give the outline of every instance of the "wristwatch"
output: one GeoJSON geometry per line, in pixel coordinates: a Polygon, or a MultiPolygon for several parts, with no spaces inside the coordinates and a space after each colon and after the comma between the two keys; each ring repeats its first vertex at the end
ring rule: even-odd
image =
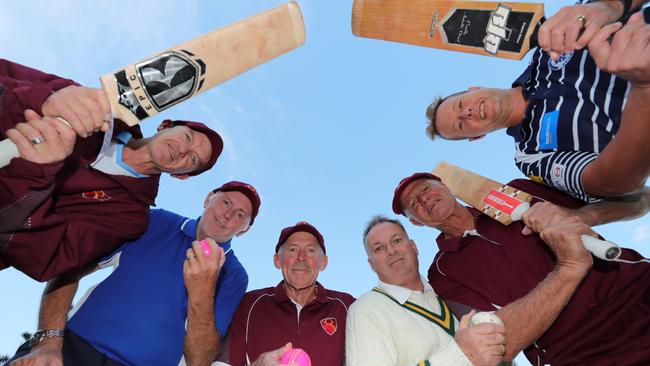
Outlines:
{"type": "Polygon", "coordinates": [[[34,333],[29,340],[30,347],[34,347],[43,341],[48,338],[55,337],[64,337],[64,330],[60,329],[41,329],[34,333]]]}

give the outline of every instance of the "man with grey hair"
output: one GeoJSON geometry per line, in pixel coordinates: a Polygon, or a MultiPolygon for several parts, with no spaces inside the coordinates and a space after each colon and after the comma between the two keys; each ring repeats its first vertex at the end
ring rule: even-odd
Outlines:
{"type": "Polygon", "coordinates": [[[473,313],[468,314],[458,323],[444,301],[438,297],[426,280],[419,273],[418,251],[414,241],[409,238],[400,221],[377,215],[368,224],[363,234],[364,247],[368,256],[368,263],[379,279],[378,286],[361,296],[350,308],[347,321],[346,356],[349,365],[435,365],[496,365],[501,361],[505,350],[505,331],[502,325],[480,324],[470,328],[469,321],[473,313]]]}

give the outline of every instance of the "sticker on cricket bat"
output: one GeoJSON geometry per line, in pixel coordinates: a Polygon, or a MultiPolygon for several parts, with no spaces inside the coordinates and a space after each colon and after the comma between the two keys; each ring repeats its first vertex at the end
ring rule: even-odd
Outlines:
{"type": "MultiPolygon", "coordinates": [[[[432,173],[440,178],[455,197],[459,198],[471,206],[506,226],[514,221],[521,220],[522,216],[530,207],[532,196],[527,193],[508,186],[446,162],[441,162],[435,168],[432,173]]],[[[604,260],[617,260],[621,253],[621,249],[614,243],[594,238],[587,235],[582,235],[581,239],[586,248],[595,256],[604,260]]]]}
{"type": "Polygon", "coordinates": [[[512,59],[521,59],[536,43],[536,32],[544,17],[543,4],[514,2],[454,1],[435,0],[355,0],[352,13],[352,31],[355,36],[379,39],[428,47],[512,59]]]}

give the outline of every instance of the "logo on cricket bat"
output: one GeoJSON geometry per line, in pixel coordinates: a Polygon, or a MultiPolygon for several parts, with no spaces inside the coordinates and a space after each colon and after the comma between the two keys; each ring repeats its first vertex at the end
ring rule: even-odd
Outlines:
{"type": "Polygon", "coordinates": [[[488,193],[483,199],[483,202],[500,212],[508,215],[512,215],[513,211],[523,202],[503,192],[497,190],[491,189],[488,193]]]}
{"type": "Polygon", "coordinates": [[[484,46],[484,50],[491,54],[495,54],[498,52],[501,42],[509,39],[510,30],[506,26],[512,8],[503,4],[498,4],[496,11],[491,12],[488,24],[486,30],[486,35],[483,40],[484,46]]]}
{"type": "Polygon", "coordinates": [[[193,54],[185,50],[167,52],[137,64],[132,68],[128,68],[115,74],[118,86],[119,98],[119,103],[127,108],[141,120],[150,115],[149,111],[156,113],[168,108],[189,98],[202,88],[205,77],[206,67],[205,63],[193,54]]]}

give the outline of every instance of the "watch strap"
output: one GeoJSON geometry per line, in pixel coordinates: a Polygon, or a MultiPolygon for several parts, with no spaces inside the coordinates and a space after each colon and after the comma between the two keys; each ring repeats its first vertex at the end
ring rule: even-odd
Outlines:
{"type": "Polygon", "coordinates": [[[29,340],[30,347],[34,347],[43,341],[48,338],[57,337],[63,337],[65,333],[63,329],[41,329],[34,333],[29,340]]]}

